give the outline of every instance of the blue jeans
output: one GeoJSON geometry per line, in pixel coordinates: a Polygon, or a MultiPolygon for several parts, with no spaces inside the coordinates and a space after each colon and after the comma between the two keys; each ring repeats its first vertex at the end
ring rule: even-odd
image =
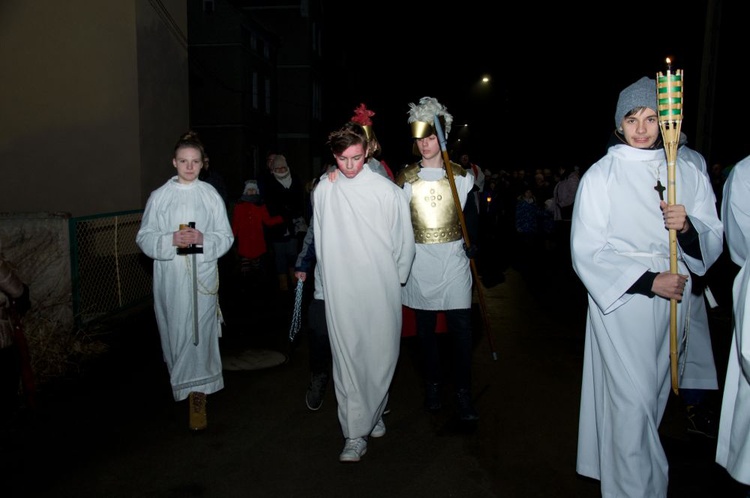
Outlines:
{"type": "MultiPolygon", "coordinates": [[[[455,378],[455,386],[457,390],[464,389],[471,390],[471,361],[473,345],[471,321],[471,309],[444,310],[447,319],[448,334],[451,339],[451,351],[453,355],[453,370],[455,378]]],[[[424,381],[428,383],[441,383],[440,351],[436,329],[438,311],[415,309],[416,331],[420,343],[424,381]]]]}

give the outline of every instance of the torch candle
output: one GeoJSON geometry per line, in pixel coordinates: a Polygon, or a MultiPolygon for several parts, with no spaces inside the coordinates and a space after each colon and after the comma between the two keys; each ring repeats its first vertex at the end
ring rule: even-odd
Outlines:
{"type": "Polygon", "coordinates": [[[658,111],[660,121],[667,120],[682,119],[682,71],[679,70],[673,75],[669,69],[665,77],[661,72],[657,76],[657,89],[658,111]]]}
{"type": "MultiPolygon", "coordinates": [[[[659,124],[664,144],[664,148],[667,161],[668,185],[668,204],[673,206],[676,202],[676,193],[675,184],[677,156],[682,118],[682,71],[678,70],[673,74],[671,70],[671,61],[668,57],[666,77],[661,73],[657,73],[657,99],[659,124]]],[[[670,367],[673,392],[678,395],[679,384],[678,371],[677,304],[676,299],[670,299],[670,367]]],[[[678,273],[677,252],[677,237],[675,229],[669,229],[670,273],[674,274],[678,273]]]]}

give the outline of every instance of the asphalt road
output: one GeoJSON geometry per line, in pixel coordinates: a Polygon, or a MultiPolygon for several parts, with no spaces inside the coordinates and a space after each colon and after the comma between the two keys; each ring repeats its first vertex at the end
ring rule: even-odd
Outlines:
{"type": "MultiPolygon", "coordinates": [[[[529,276],[509,267],[504,282],[484,290],[475,305],[474,399],[481,418],[477,424],[461,425],[448,404],[438,415],[422,410],[422,389],[416,366],[414,337],[403,337],[400,360],[391,389],[386,436],[372,441],[360,464],[340,464],[337,458],[344,444],[337,419],[334,391],[330,385],[321,410],[309,412],[303,400],[308,381],[306,338],[303,331],[295,345],[288,344],[289,306],[271,292],[251,300],[230,281],[222,284],[222,303],[227,321],[221,349],[228,357],[251,349],[281,352],[286,361],[266,369],[225,371],[225,390],[208,397],[208,431],[197,434],[187,430],[187,404],[173,402],[150,305],[111,320],[106,338],[110,351],[82,367],[80,373],[42,387],[38,409],[23,416],[2,443],[2,497],[98,498],[269,497],[563,497],[594,498],[600,496],[598,482],[579,477],[575,471],[577,429],[585,313],[584,292],[567,270],[546,269],[529,276]],[[491,341],[483,328],[483,310],[489,319],[491,341]]],[[[715,440],[689,434],[681,401],[671,398],[660,432],[670,461],[670,497],[742,497],[745,492],[714,462],[715,440]]],[[[728,346],[729,323],[727,302],[711,318],[717,358],[722,373],[728,346]]]]}

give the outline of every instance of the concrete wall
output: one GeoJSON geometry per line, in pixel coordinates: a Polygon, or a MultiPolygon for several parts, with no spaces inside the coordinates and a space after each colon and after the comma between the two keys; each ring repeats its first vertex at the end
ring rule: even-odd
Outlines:
{"type": "Polygon", "coordinates": [[[0,63],[4,69],[0,84],[0,155],[3,159],[0,212],[69,212],[73,217],[143,208],[149,193],[174,173],[170,161],[173,143],[188,126],[187,46],[174,32],[187,33],[185,5],[181,0],[112,0],[105,2],[94,0],[4,0],[0,5],[0,63]]]}
{"type": "Polygon", "coordinates": [[[139,110],[140,170],[141,175],[139,189],[140,198],[134,208],[143,208],[151,191],[160,186],[176,173],[172,164],[173,148],[180,135],[189,129],[189,85],[188,80],[187,11],[185,0],[160,0],[159,5],[166,7],[166,12],[160,12],[154,9],[155,2],[147,0],[137,0],[138,106],[139,110]],[[170,31],[165,15],[175,24],[170,31]]]}

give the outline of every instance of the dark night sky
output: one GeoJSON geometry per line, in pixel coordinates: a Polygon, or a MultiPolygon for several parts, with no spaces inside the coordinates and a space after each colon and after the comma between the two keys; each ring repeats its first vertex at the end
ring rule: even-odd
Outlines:
{"type": "MultiPolygon", "coordinates": [[[[561,162],[586,168],[604,153],[607,139],[614,127],[614,111],[619,91],[642,76],[666,70],[665,57],[674,58],[673,68],[684,70],[683,127],[694,146],[697,123],[707,1],[684,2],[656,0],[639,4],[612,4],[617,14],[599,12],[569,1],[542,8],[537,1],[496,15],[497,5],[466,0],[449,10],[441,10],[432,2],[389,11],[367,2],[356,2],[339,9],[329,0],[324,7],[330,77],[324,107],[330,129],[348,119],[360,101],[376,112],[373,126],[383,146],[383,157],[396,168],[413,159],[407,121],[408,104],[424,96],[436,97],[456,119],[447,142],[454,142],[461,123],[469,123],[469,136],[463,140],[474,160],[487,169],[553,167],[561,162]],[[484,73],[492,76],[491,86],[478,91],[478,81],[484,73]]],[[[724,7],[722,28],[727,35],[737,11],[724,7]]],[[[715,155],[716,159],[737,160],[750,152],[749,148],[715,155]]],[[[723,34],[723,54],[735,45],[723,34]]]]}

